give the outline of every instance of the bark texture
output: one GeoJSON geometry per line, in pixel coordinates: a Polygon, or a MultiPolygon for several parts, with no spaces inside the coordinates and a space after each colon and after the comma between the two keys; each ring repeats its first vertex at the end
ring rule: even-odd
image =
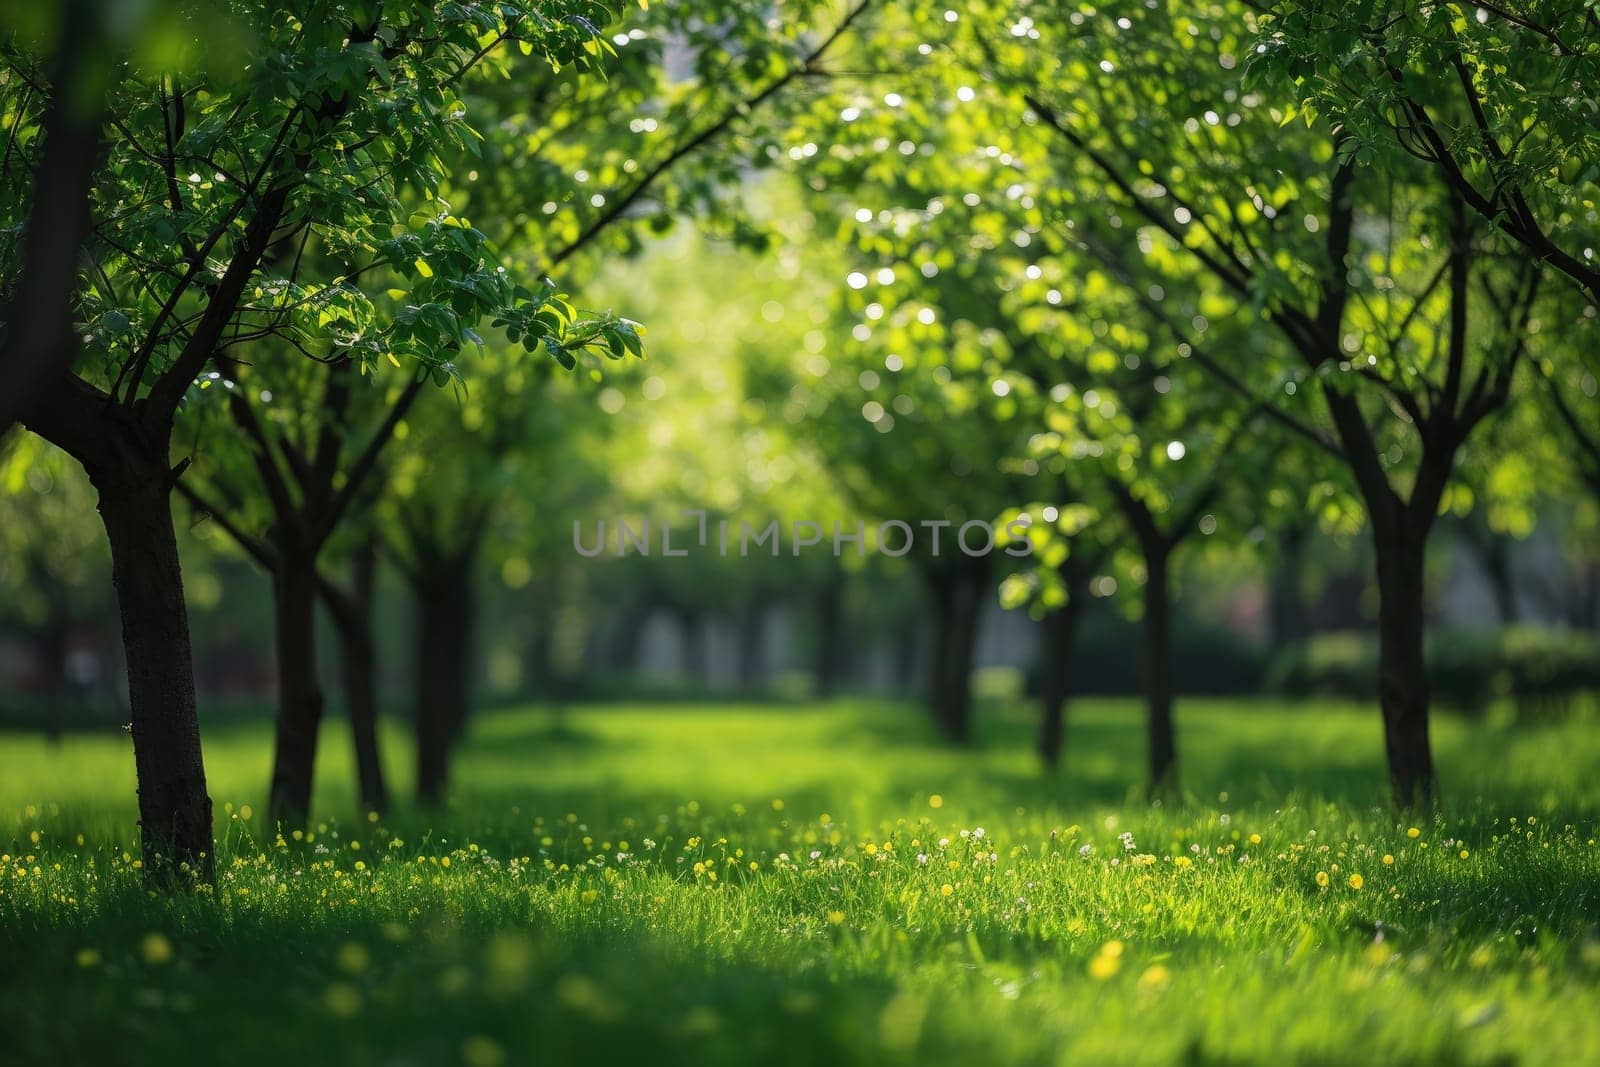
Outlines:
{"type": "Polygon", "coordinates": [[[109,540],[127,664],[144,866],[150,881],[171,885],[193,878],[209,882],[213,877],[212,806],[207,790],[198,722],[189,628],[170,502],[170,476],[164,468],[151,471],[90,472],[99,491],[99,507],[109,540]]]}
{"type": "Polygon", "coordinates": [[[416,698],[415,719],[417,772],[416,783],[418,802],[431,807],[443,803],[448,793],[450,754],[471,713],[476,605],[472,557],[450,557],[438,560],[414,577],[413,586],[417,610],[415,638],[416,698]]]}

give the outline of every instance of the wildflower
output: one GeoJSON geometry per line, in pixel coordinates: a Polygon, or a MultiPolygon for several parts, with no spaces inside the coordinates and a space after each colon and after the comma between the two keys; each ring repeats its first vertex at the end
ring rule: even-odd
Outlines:
{"type": "Polygon", "coordinates": [[[1462,848],[1459,853],[1459,857],[1462,859],[1467,859],[1470,854],[1469,850],[1462,848]]]}
{"type": "Polygon", "coordinates": [[[1320,887],[1327,887],[1330,883],[1330,878],[1327,872],[1319,870],[1316,874],[1315,878],[1316,884],[1320,887]]]}
{"type": "Polygon", "coordinates": [[[1098,980],[1105,980],[1116,974],[1120,968],[1124,945],[1119,941],[1113,940],[1105,943],[1090,962],[1088,968],[1089,975],[1098,980]]]}
{"type": "Polygon", "coordinates": [[[342,1018],[349,1018],[359,1013],[362,1006],[361,992],[354,986],[346,982],[338,981],[330,984],[325,991],[324,996],[325,1007],[330,1014],[342,1018]]]}
{"type": "Polygon", "coordinates": [[[482,1035],[475,1035],[466,1039],[462,1045],[462,1060],[471,1067],[498,1067],[506,1061],[505,1050],[492,1038],[482,1035]]]}
{"type": "Polygon", "coordinates": [[[162,934],[158,932],[150,932],[143,940],[141,948],[144,961],[153,966],[161,965],[170,961],[173,954],[173,948],[171,942],[162,934]]]}
{"type": "Polygon", "coordinates": [[[949,897],[954,893],[954,887],[949,883],[945,883],[941,886],[940,891],[941,895],[945,897],[949,897]]]}
{"type": "Polygon", "coordinates": [[[1252,833],[1248,839],[1251,845],[1260,845],[1262,841],[1261,835],[1258,833],[1252,833]]]}
{"type": "Polygon", "coordinates": [[[364,945],[356,942],[350,942],[342,945],[337,954],[336,961],[340,970],[350,974],[358,974],[366,970],[370,964],[370,953],[364,945]]]}
{"type": "Polygon", "coordinates": [[[835,910],[827,912],[827,919],[830,925],[838,926],[844,922],[846,916],[843,911],[835,910]]]}
{"type": "Polygon", "coordinates": [[[1421,830],[1415,827],[1411,827],[1406,832],[1408,838],[1415,839],[1420,836],[1421,830]]]}
{"type": "Polygon", "coordinates": [[[1352,873],[1348,879],[1348,885],[1353,890],[1358,890],[1362,889],[1364,882],[1363,876],[1358,873],[1352,873]]]}
{"type": "Polygon", "coordinates": [[[1173,862],[1175,867],[1179,869],[1187,869],[1193,866],[1192,861],[1186,856],[1179,856],[1174,858],[1173,862]]]}
{"type": "Polygon", "coordinates": [[[938,809],[942,807],[944,801],[942,795],[936,793],[931,795],[928,800],[929,806],[934,809],[938,809]]]}
{"type": "Polygon", "coordinates": [[[1394,856],[1391,854],[1384,854],[1382,858],[1383,864],[1387,866],[1393,865],[1394,861],[1394,856]]]}
{"type": "Polygon", "coordinates": [[[1140,976],[1139,984],[1142,988],[1151,989],[1160,989],[1169,984],[1171,977],[1170,970],[1161,964],[1154,964],[1146,969],[1140,976]]]}

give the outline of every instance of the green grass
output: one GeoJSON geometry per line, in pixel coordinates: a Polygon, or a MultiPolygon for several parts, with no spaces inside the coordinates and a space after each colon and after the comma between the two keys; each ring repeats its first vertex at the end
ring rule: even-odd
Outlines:
{"type": "MultiPolygon", "coordinates": [[[[1138,798],[1142,755],[1137,708],[1114,700],[1075,708],[1065,771],[1047,777],[1032,760],[1026,709],[990,709],[974,750],[945,749],[907,707],[843,703],[813,707],[533,709],[482,716],[458,763],[456,803],[432,820],[405,811],[376,825],[352,812],[342,723],[328,723],[315,828],[280,841],[258,814],[270,756],[264,727],[216,728],[206,738],[212,791],[219,804],[217,893],[158,899],[142,890],[134,862],[132,757],[125,738],[0,739],[0,1061],[456,1063],[609,1062],[1117,1062],[1266,1063],[1575,1061],[1600,1057],[1600,781],[1600,733],[1592,722],[1516,727],[1441,719],[1435,734],[1446,808],[1412,827],[1386,810],[1375,711],[1190,701],[1179,710],[1185,799],[1154,809],[1138,798]]],[[[405,741],[397,731],[387,750],[399,771],[405,741]]]]}

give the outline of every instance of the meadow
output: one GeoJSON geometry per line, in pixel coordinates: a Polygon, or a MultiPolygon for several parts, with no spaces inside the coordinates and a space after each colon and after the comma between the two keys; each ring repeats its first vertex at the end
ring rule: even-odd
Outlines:
{"type": "MultiPolygon", "coordinates": [[[[944,747],[911,706],[851,701],[809,705],[534,707],[482,715],[461,750],[450,807],[370,819],[353,810],[343,722],[325,723],[315,826],[280,833],[261,819],[271,740],[265,724],[211,728],[205,752],[217,814],[218,880],[214,892],[155,897],[140,884],[131,747],[123,736],[0,737],[0,1061],[23,1063],[323,1062],[493,1065],[542,1062],[1141,1063],[1494,1063],[1576,1061],[1600,1045],[1600,782],[1600,733],[1591,719],[1543,725],[1439,718],[1435,737],[1445,801],[1437,815],[1400,818],[1385,805],[1379,718],[1372,708],[1190,700],[1179,709],[1183,797],[1154,807],[1141,798],[1141,717],[1135,703],[1108,699],[1074,706],[1062,771],[1043,773],[1030,750],[1031,709],[987,706],[972,749],[944,747]]],[[[410,760],[397,724],[386,741],[393,771],[410,760]]]]}

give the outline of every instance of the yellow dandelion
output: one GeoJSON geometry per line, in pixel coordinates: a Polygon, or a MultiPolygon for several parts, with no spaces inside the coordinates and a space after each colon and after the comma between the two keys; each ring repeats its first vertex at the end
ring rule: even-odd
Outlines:
{"type": "Polygon", "coordinates": [[[1262,836],[1258,833],[1252,833],[1248,839],[1251,845],[1260,845],[1262,841],[1262,836]]]}
{"type": "Polygon", "coordinates": [[[145,936],[142,942],[141,949],[143,957],[146,963],[155,966],[162,965],[170,961],[173,955],[173,947],[169,939],[159,932],[151,932],[145,936]]]}
{"type": "Polygon", "coordinates": [[[370,964],[371,959],[369,950],[362,944],[355,942],[348,942],[339,949],[336,957],[337,967],[346,973],[357,974],[366,970],[370,964]]]}
{"type": "Polygon", "coordinates": [[[1170,983],[1171,974],[1167,967],[1160,964],[1154,964],[1146,969],[1140,976],[1139,985],[1146,989],[1163,989],[1170,983]]]}
{"type": "Polygon", "coordinates": [[[1392,866],[1395,861],[1395,857],[1391,854],[1384,854],[1382,858],[1383,865],[1392,866]]]}
{"type": "Polygon", "coordinates": [[[942,807],[944,801],[942,795],[936,793],[931,795],[928,800],[929,806],[934,809],[938,809],[942,807]]]}
{"type": "Polygon", "coordinates": [[[950,897],[954,891],[953,885],[949,883],[945,883],[941,886],[940,891],[941,895],[945,897],[950,897]]]}
{"type": "Polygon", "coordinates": [[[1462,859],[1466,859],[1469,857],[1470,853],[1468,849],[1462,848],[1459,853],[1459,857],[1462,859]]]}
{"type": "Polygon", "coordinates": [[[1104,944],[1088,965],[1088,974],[1098,980],[1105,980],[1116,974],[1120,968],[1124,945],[1119,941],[1113,940],[1104,944]]]}
{"type": "Polygon", "coordinates": [[[1408,838],[1414,839],[1420,836],[1421,830],[1415,827],[1411,827],[1406,832],[1408,838]]]}
{"type": "Polygon", "coordinates": [[[462,1043],[462,1060],[470,1067],[499,1067],[506,1062],[506,1055],[503,1047],[492,1038],[482,1035],[474,1035],[462,1043]]]}
{"type": "Polygon", "coordinates": [[[1352,873],[1348,879],[1348,885],[1353,890],[1361,890],[1364,884],[1364,879],[1362,875],[1358,873],[1352,873]]]}
{"type": "Polygon", "coordinates": [[[835,910],[827,912],[827,920],[830,925],[837,926],[842,924],[846,917],[844,911],[835,910]]]}
{"type": "Polygon", "coordinates": [[[362,1008],[362,997],[360,992],[355,986],[343,981],[337,981],[330,984],[324,992],[324,1004],[329,1014],[341,1018],[349,1018],[358,1014],[362,1008]]]}
{"type": "Polygon", "coordinates": [[[1316,874],[1315,878],[1316,884],[1320,887],[1327,887],[1330,883],[1330,878],[1328,872],[1319,870],[1316,874]]]}

